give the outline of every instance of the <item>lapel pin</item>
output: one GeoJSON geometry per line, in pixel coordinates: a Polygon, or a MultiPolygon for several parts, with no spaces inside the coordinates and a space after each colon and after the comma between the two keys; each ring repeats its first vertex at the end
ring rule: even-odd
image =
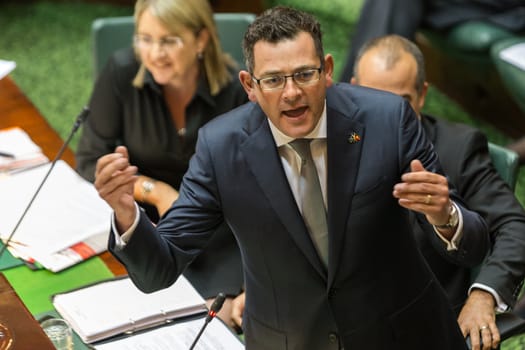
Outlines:
{"type": "Polygon", "coordinates": [[[349,136],[348,141],[350,144],[354,144],[360,141],[361,139],[361,137],[356,133],[354,132],[349,136]]]}

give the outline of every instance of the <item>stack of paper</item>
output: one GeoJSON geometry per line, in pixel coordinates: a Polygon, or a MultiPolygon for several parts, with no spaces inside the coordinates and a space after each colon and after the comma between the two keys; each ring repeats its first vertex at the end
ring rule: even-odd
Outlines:
{"type": "Polygon", "coordinates": [[[48,162],[49,160],[42,152],[41,148],[37,146],[23,130],[17,127],[0,130],[0,172],[11,172],[25,169],[48,162]]]}
{"type": "MultiPolygon", "coordinates": [[[[0,222],[0,237],[4,242],[14,232],[8,248],[12,255],[30,262],[37,262],[45,268],[56,272],[106,250],[110,224],[111,209],[98,195],[93,185],[82,178],[64,161],[57,161],[31,205],[31,200],[49,171],[51,164],[48,160],[45,164],[3,173],[0,177],[0,211],[2,215],[0,222]],[[21,221],[24,212],[29,205],[29,209],[21,221]]],[[[21,129],[11,129],[0,135],[0,149],[7,145],[12,146],[7,152],[13,152],[17,156],[23,154],[35,154],[40,151],[21,129]],[[17,140],[16,147],[6,141],[17,140]]]]}

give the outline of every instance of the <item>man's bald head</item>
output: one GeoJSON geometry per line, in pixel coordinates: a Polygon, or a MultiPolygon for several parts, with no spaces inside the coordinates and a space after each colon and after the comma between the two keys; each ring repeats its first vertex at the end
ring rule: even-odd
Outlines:
{"type": "Polygon", "coordinates": [[[389,35],[371,40],[362,47],[358,53],[354,69],[354,76],[352,79],[352,83],[373,88],[384,90],[400,95],[408,100],[411,104],[414,110],[419,114],[423,106],[428,84],[425,81],[425,69],[423,55],[417,46],[412,42],[398,35],[389,35]]]}

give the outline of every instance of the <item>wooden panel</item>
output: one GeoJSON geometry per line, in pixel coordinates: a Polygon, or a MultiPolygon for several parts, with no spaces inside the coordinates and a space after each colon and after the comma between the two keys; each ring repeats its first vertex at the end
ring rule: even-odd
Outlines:
{"type": "Polygon", "coordinates": [[[6,327],[0,330],[4,336],[0,336],[0,349],[28,349],[51,350],[55,348],[42,329],[39,324],[30,313],[9,283],[3,274],[0,273],[0,326],[6,327]],[[11,342],[11,347],[7,346],[8,342],[11,342]]]}

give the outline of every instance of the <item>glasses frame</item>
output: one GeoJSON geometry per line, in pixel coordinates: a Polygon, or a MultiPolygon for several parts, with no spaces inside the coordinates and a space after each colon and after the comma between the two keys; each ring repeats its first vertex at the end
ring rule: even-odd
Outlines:
{"type": "Polygon", "coordinates": [[[135,45],[138,49],[152,50],[157,43],[159,49],[165,52],[169,52],[173,51],[177,49],[182,49],[184,46],[184,41],[180,36],[174,35],[167,36],[160,39],[154,39],[147,35],[141,34],[135,34],[133,37],[133,41],[135,45]],[[173,43],[170,41],[173,40],[173,43]]]}
{"type": "Polygon", "coordinates": [[[314,83],[320,80],[321,75],[320,74],[324,67],[323,65],[313,68],[309,68],[298,71],[292,74],[286,75],[273,75],[261,78],[257,78],[252,74],[252,78],[263,91],[267,91],[282,90],[286,85],[288,78],[292,78],[292,81],[298,86],[306,86],[314,83]],[[268,79],[277,78],[275,77],[284,78],[282,85],[274,88],[265,88],[261,85],[261,81],[268,79]],[[316,80],[311,80],[307,82],[298,82],[295,77],[299,75],[310,71],[318,71],[318,76],[316,80]]]}

